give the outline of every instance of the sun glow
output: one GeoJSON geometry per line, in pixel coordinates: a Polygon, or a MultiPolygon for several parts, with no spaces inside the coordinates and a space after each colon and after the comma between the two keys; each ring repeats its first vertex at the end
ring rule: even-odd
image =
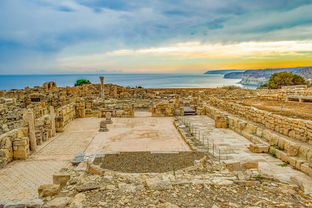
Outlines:
{"type": "Polygon", "coordinates": [[[131,72],[135,71],[144,72],[157,72],[157,73],[182,71],[185,70],[192,70],[195,72],[201,72],[207,69],[234,69],[265,68],[303,66],[308,66],[312,65],[311,59],[312,49],[312,41],[278,41],[276,42],[253,42],[231,43],[226,44],[218,43],[207,43],[193,42],[179,43],[172,45],[160,47],[144,48],[135,50],[127,49],[112,51],[96,54],[89,55],[69,56],[60,58],[59,63],[62,68],[69,69],[116,69],[125,70],[122,72],[131,72]]]}

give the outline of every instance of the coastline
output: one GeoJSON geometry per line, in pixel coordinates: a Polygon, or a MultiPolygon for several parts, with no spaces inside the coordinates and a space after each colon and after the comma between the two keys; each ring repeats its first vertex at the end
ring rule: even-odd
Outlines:
{"type": "MultiPolygon", "coordinates": [[[[126,87],[135,87],[140,86],[144,88],[213,88],[233,85],[245,88],[256,88],[251,86],[239,84],[240,79],[224,79],[222,74],[104,74],[106,84],[114,83],[126,87]]],[[[28,87],[41,86],[44,82],[55,81],[59,87],[72,87],[77,79],[87,79],[94,83],[98,83],[98,77],[102,75],[98,74],[42,74],[32,75],[0,75],[0,90],[21,89],[28,87]]]]}

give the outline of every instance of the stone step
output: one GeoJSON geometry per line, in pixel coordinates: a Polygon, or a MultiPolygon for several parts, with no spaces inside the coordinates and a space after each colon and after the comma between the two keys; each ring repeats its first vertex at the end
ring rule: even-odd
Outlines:
{"type": "MultiPolygon", "coordinates": [[[[227,116],[229,120],[229,128],[246,138],[254,144],[259,145],[269,146],[269,153],[274,156],[287,163],[310,176],[312,176],[312,145],[308,143],[297,140],[286,136],[272,130],[270,130],[261,124],[260,124],[240,118],[234,115],[211,106],[209,106],[210,117],[215,118],[214,114],[219,115],[227,116]]],[[[251,149],[257,149],[254,145],[251,149]]]]}

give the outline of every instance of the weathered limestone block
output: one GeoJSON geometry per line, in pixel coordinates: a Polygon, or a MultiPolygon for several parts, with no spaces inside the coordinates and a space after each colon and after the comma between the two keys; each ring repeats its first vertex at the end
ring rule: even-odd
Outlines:
{"type": "Polygon", "coordinates": [[[229,160],[224,162],[226,167],[229,171],[239,171],[243,170],[241,168],[240,162],[235,160],[229,160]]]}
{"type": "Polygon", "coordinates": [[[285,147],[284,145],[285,150],[289,156],[296,156],[298,153],[299,149],[299,145],[298,145],[294,143],[289,142],[285,142],[285,147]]]}
{"type": "Polygon", "coordinates": [[[111,117],[111,112],[106,112],[105,117],[107,119],[104,121],[108,124],[112,124],[113,123],[111,117]]]}
{"type": "Polygon", "coordinates": [[[6,166],[12,159],[11,152],[10,154],[9,150],[5,149],[0,149],[0,168],[2,168],[6,166]]]}
{"type": "Polygon", "coordinates": [[[108,130],[106,120],[102,120],[100,123],[100,127],[99,131],[102,132],[107,132],[108,130]]]}
{"type": "Polygon", "coordinates": [[[22,138],[14,140],[13,145],[13,153],[14,159],[23,159],[23,160],[27,158],[28,157],[30,153],[29,148],[29,138],[27,137],[23,137],[25,138],[22,138]]]}
{"type": "Polygon", "coordinates": [[[228,120],[227,116],[223,116],[219,115],[220,116],[216,116],[215,121],[215,127],[218,128],[228,128],[229,124],[229,120],[228,120]]]}
{"type": "Polygon", "coordinates": [[[37,145],[41,145],[43,140],[43,137],[42,130],[37,130],[35,131],[36,141],[37,145]]]}
{"type": "Polygon", "coordinates": [[[44,205],[43,208],[64,208],[68,206],[72,201],[72,198],[68,197],[57,197],[55,198],[44,205]]]}
{"type": "Polygon", "coordinates": [[[51,196],[54,196],[59,193],[60,189],[60,185],[58,184],[43,184],[45,185],[40,185],[38,189],[38,194],[40,198],[51,196]]]}
{"type": "Polygon", "coordinates": [[[37,145],[37,143],[35,133],[35,124],[34,115],[33,111],[29,110],[27,111],[26,111],[24,115],[24,119],[27,123],[28,125],[28,132],[30,144],[30,150],[35,151],[36,151],[37,145]]]}
{"type": "Polygon", "coordinates": [[[305,163],[301,165],[301,170],[305,173],[310,176],[312,176],[312,168],[309,164],[305,163]]]}
{"type": "Polygon", "coordinates": [[[53,182],[54,184],[58,184],[62,187],[65,186],[67,182],[70,178],[70,174],[64,173],[57,173],[53,175],[53,182]]]}
{"type": "Polygon", "coordinates": [[[43,204],[43,201],[40,199],[22,199],[20,200],[12,201],[7,203],[2,207],[4,208],[41,208],[43,204]]]}
{"type": "Polygon", "coordinates": [[[244,130],[246,133],[252,134],[256,134],[257,130],[257,127],[256,126],[249,123],[248,122],[244,130]]]}
{"type": "Polygon", "coordinates": [[[258,161],[252,160],[245,160],[247,161],[242,161],[241,164],[242,169],[257,169],[258,167],[258,161]]]}
{"type": "Polygon", "coordinates": [[[296,157],[289,157],[288,160],[289,164],[293,167],[296,167],[297,163],[297,161],[298,161],[296,157]]]}
{"type": "Polygon", "coordinates": [[[84,208],[83,203],[83,201],[87,200],[86,199],[86,195],[82,193],[79,193],[75,195],[70,205],[70,208],[84,208]]]}
{"type": "Polygon", "coordinates": [[[248,148],[251,152],[256,153],[267,153],[269,151],[269,147],[268,145],[260,144],[250,144],[248,148]]]}
{"type": "Polygon", "coordinates": [[[284,152],[276,149],[275,151],[276,155],[276,157],[285,162],[288,162],[289,164],[289,156],[284,152]]]}
{"type": "Polygon", "coordinates": [[[257,128],[256,131],[256,135],[259,137],[263,137],[263,129],[261,128],[257,128]]]}
{"type": "Polygon", "coordinates": [[[104,175],[104,173],[105,173],[103,169],[96,165],[89,163],[87,163],[87,167],[86,172],[90,174],[100,175],[104,175]]]}
{"type": "Polygon", "coordinates": [[[301,170],[301,165],[305,163],[307,161],[303,160],[298,160],[297,159],[295,168],[299,170],[301,170]]]}
{"type": "Polygon", "coordinates": [[[300,187],[304,192],[306,194],[311,194],[312,192],[312,188],[311,184],[307,183],[306,182],[306,181],[301,178],[303,177],[297,176],[291,176],[290,179],[293,183],[300,187]]]}
{"type": "Polygon", "coordinates": [[[145,180],[147,187],[151,190],[167,190],[172,188],[172,185],[170,181],[168,180],[164,180],[157,178],[149,178],[151,179],[146,179],[146,182],[145,180]]]}
{"type": "Polygon", "coordinates": [[[281,137],[279,137],[278,140],[277,145],[279,148],[284,150],[285,149],[285,145],[287,141],[285,141],[287,140],[281,137]]]}

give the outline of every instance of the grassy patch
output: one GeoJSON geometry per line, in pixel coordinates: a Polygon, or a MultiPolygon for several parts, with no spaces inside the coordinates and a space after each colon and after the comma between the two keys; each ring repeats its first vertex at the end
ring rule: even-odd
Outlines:
{"type": "Polygon", "coordinates": [[[290,164],[286,162],[283,163],[277,165],[283,167],[286,167],[290,164]]]}
{"type": "Polygon", "coordinates": [[[254,180],[260,181],[264,178],[263,177],[261,174],[257,174],[254,178],[256,179],[254,180]]]}
{"type": "Polygon", "coordinates": [[[270,153],[272,157],[277,158],[276,154],[276,150],[275,149],[271,149],[269,153],[270,153]]]}
{"type": "Polygon", "coordinates": [[[272,145],[272,147],[278,150],[284,151],[283,150],[285,149],[283,148],[282,148],[277,145],[272,145]]]}

